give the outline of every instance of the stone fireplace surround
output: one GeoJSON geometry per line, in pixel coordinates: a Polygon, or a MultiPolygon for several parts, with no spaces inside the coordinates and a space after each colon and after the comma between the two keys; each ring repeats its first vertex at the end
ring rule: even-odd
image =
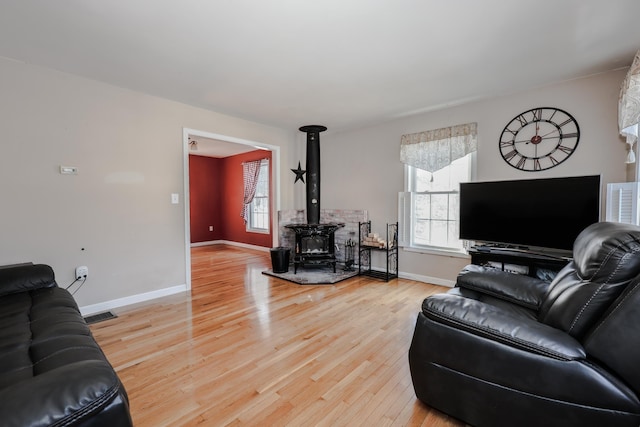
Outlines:
{"type": "MultiPolygon", "coordinates": [[[[335,233],[335,243],[337,247],[335,254],[337,263],[344,263],[345,257],[345,242],[350,239],[357,242],[359,222],[363,222],[368,221],[368,212],[364,210],[326,209],[320,209],[320,224],[337,223],[345,223],[344,227],[338,229],[335,233]]],[[[295,210],[291,209],[278,211],[278,238],[279,246],[289,248],[292,255],[295,251],[295,232],[285,227],[286,225],[295,224],[307,224],[307,219],[305,210],[295,210]]]]}

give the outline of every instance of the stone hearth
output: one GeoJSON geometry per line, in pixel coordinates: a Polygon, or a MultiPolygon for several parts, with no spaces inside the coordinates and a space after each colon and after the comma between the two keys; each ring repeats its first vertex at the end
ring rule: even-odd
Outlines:
{"type": "Polygon", "coordinates": [[[270,269],[262,272],[266,275],[275,277],[302,285],[331,285],[353,277],[357,276],[359,270],[355,269],[347,271],[339,267],[334,274],[332,267],[326,266],[314,267],[316,268],[298,270],[297,274],[291,270],[285,273],[275,273],[270,269]]]}

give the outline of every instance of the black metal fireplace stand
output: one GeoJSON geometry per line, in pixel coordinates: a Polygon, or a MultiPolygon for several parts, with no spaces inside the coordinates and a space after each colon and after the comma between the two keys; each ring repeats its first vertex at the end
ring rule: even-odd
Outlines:
{"type": "Polygon", "coordinates": [[[328,265],[332,266],[334,274],[336,270],[335,239],[335,231],[345,225],[341,223],[329,223],[325,224],[296,224],[286,225],[285,227],[291,229],[295,232],[295,247],[293,260],[294,266],[294,274],[297,273],[298,266],[304,267],[309,266],[328,265]]]}

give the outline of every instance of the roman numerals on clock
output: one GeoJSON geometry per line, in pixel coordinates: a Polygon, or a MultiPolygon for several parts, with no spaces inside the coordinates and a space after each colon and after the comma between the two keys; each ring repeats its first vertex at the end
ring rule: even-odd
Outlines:
{"type": "Polygon", "coordinates": [[[518,169],[532,171],[539,171],[548,169],[560,163],[553,155],[549,155],[538,158],[533,158],[525,157],[515,150],[513,150],[503,155],[503,158],[512,166],[518,169]]]}
{"type": "Polygon", "coordinates": [[[524,112],[518,115],[507,124],[502,132],[499,142],[499,150],[503,159],[511,166],[522,171],[541,171],[557,166],[568,159],[576,149],[580,136],[580,131],[576,120],[567,112],[558,108],[544,107],[538,107],[524,112]]]}

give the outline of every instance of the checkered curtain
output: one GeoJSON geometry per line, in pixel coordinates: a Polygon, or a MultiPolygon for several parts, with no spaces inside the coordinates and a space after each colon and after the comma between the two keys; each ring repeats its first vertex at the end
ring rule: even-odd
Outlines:
{"type": "Polygon", "coordinates": [[[244,192],[243,203],[241,213],[241,217],[243,218],[245,225],[248,221],[248,205],[252,202],[255,195],[260,170],[261,160],[243,162],[243,174],[244,192]]]}

